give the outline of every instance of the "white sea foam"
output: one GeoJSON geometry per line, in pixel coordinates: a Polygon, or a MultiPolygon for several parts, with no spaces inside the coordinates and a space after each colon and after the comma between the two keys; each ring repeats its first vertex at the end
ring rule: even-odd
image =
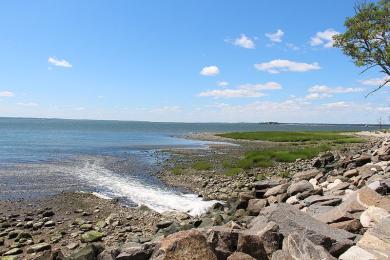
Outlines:
{"type": "Polygon", "coordinates": [[[110,197],[116,196],[121,197],[125,197],[139,205],[145,205],[158,212],[173,211],[187,212],[189,214],[193,216],[199,215],[207,211],[207,210],[218,201],[205,201],[197,196],[196,194],[186,194],[168,189],[142,183],[138,180],[127,176],[125,177],[115,173],[110,170],[105,168],[96,161],[94,160],[87,160],[84,165],[75,171],[78,177],[99,189],[99,196],[110,197]]]}

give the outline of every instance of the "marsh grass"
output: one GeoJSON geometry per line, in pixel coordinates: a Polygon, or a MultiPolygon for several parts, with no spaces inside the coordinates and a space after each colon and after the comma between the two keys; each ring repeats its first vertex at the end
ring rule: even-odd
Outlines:
{"type": "Polygon", "coordinates": [[[210,162],[206,161],[198,161],[192,164],[192,168],[199,171],[206,170],[210,170],[214,167],[213,166],[210,162]]]}
{"type": "Polygon", "coordinates": [[[229,133],[217,134],[218,136],[230,138],[234,139],[255,140],[267,141],[278,142],[312,142],[325,141],[337,143],[353,143],[362,142],[365,140],[351,135],[345,135],[340,132],[293,132],[271,131],[259,131],[257,132],[233,132],[229,133]]]}

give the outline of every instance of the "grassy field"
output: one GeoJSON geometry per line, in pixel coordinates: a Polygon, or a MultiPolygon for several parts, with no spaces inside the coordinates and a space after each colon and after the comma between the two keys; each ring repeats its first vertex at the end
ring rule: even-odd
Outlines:
{"type": "Polygon", "coordinates": [[[338,144],[345,143],[355,143],[362,142],[363,139],[350,135],[345,135],[339,132],[288,132],[274,131],[264,132],[258,131],[260,132],[237,132],[218,134],[218,136],[225,137],[233,139],[252,140],[256,140],[278,142],[314,142],[325,141],[334,143],[338,144]]]}

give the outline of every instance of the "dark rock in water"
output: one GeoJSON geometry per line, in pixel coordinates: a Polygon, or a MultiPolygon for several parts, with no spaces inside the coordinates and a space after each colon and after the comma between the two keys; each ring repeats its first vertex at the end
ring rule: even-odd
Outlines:
{"type": "Polygon", "coordinates": [[[278,250],[281,246],[282,240],[282,236],[279,232],[279,226],[274,222],[269,222],[262,225],[257,224],[251,227],[250,229],[240,232],[238,239],[237,250],[238,251],[248,254],[257,259],[267,259],[271,257],[272,253],[278,250]]]}
{"type": "Polygon", "coordinates": [[[337,259],[330,254],[321,246],[315,244],[305,237],[300,234],[294,233],[289,235],[284,239],[283,244],[283,254],[278,253],[272,257],[273,260],[284,259],[309,259],[333,260],[337,259]]]}
{"type": "Polygon", "coordinates": [[[216,260],[217,258],[211,249],[207,244],[205,238],[200,231],[196,230],[191,230],[187,231],[183,231],[170,235],[165,238],[161,240],[153,254],[151,258],[153,260],[179,260],[183,259],[204,260],[216,260]]]}
{"type": "MultiPolygon", "coordinates": [[[[274,221],[279,227],[280,233],[286,236],[295,232],[302,236],[304,236],[315,244],[325,247],[332,255],[337,256],[341,254],[353,245],[353,240],[356,236],[355,234],[342,230],[333,228],[300,211],[294,207],[288,204],[275,204],[262,210],[261,214],[263,214],[267,221],[274,221]]],[[[256,221],[256,217],[255,219],[252,221],[256,221]]]]}

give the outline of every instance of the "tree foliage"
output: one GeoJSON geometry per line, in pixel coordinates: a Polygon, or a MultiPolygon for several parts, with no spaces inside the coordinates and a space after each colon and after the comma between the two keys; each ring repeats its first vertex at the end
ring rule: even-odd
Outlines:
{"type": "Polygon", "coordinates": [[[347,17],[345,23],[347,29],[344,33],[334,36],[335,41],[334,46],[342,48],[343,52],[347,55],[351,57],[355,64],[360,67],[365,67],[362,73],[371,68],[377,67],[386,75],[383,83],[378,86],[375,90],[371,91],[368,95],[380,89],[390,83],[390,0],[382,0],[376,3],[366,3],[358,4],[355,8],[355,15],[352,17],[347,17]]]}

